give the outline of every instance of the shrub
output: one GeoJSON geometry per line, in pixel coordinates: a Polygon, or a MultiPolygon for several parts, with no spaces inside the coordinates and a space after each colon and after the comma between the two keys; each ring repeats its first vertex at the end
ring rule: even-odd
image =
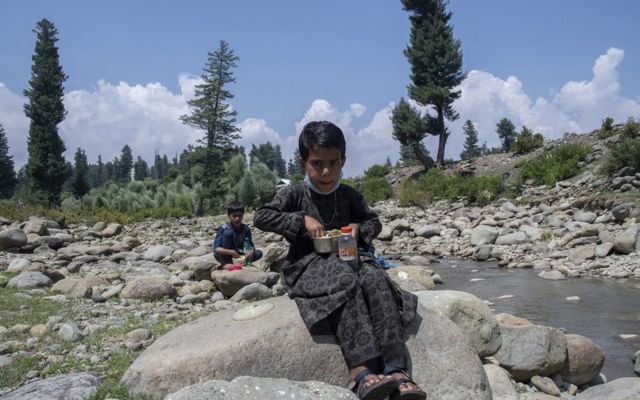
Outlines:
{"type": "Polygon", "coordinates": [[[616,143],[609,145],[610,150],[607,155],[603,163],[602,172],[609,176],[614,176],[621,168],[630,167],[636,172],[640,172],[640,124],[631,117],[621,130],[620,136],[620,140],[616,143]]]}
{"type": "Polygon", "coordinates": [[[523,127],[522,131],[517,137],[515,142],[513,146],[513,151],[517,154],[525,154],[530,152],[538,148],[542,147],[544,140],[542,134],[538,133],[534,134],[531,130],[526,127],[523,127]]]}
{"type": "Polygon", "coordinates": [[[382,178],[391,172],[391,167],[386,165],[375,164],[365,171],[365,178],[382,178]]]}
{"type": "Polygon", "coordinates": [[[497,198],[502,194],[506,192],[506,188],[499,177],[485,176],[470,176],[466,177],[457,175],[445,175],[440,169],[432,168],[425,174],[420,177],[417,181],[409,180],[405,181],[403,191],[400,199],[400,203],[405,206],[416,205],[414,206],[424,207],[435,200],[455,201],[463,198],[469,204],[485,205],[497,198]]]}
{"type": "Polygon", "coordinates": [[[556,182],[571,178],[579,173],[579,162],[584,161],[591,151],[590,147],[586,145],[576,144],[564,144],[542,154],[533,160],[527,162],[520,166],[519,171],[519,176],[520,184],[532,178],[536,185],[554,185],[556,182]]]}
{"type": "Polygon", "coordinates": [[[607,138],[613,135],[614,131],[613,126],[614,122],[613,118],[609,117],[606,117],[606,118],[602,120],[602,124],[600,129],[597,134],[598,138],[603,139],[607,138]]]}

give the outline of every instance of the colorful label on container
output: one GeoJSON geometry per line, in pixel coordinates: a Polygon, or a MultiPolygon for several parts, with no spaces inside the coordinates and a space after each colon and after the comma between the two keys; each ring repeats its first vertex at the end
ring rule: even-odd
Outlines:
{"type": "Polygon", "coordinates": [[[338,251],[338,252],[340,259],[347,261],[351,261],[356,259],[356,251],[354,247],[340,247],[338,251]]]}

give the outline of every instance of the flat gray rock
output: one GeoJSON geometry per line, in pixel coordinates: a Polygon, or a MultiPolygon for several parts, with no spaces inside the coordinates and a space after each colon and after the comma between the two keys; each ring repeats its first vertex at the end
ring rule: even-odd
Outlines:
{"type": "MultiPolygon", "coordinates": [[[[240,376],[282,378],[294,381],[318,381],[342,387],[348,383],[348,371],[340,350],[332,336],[316,336],[312,338],[300,317],[295,303],[287,297],[281,296],[249,305],[248,309],[220,311],[181,326],[160,337],[137,358],[123,376],[122,383],[135,393],[145,392],[157,396],[164,396],[187,386],[213,379],[230,380],[240,376]],[[238,316],[252,316],[256,318],[238,320],[238,316]]],[[[414,380],[427,392],[429,397],[445,400],[492,399],[486,375],[477,355],[457,326],[447,319],[430,312],[419,304],[419,314],[406,329],[409,336],[407,343],[414,380]]]]}
{"type": "Polygon", "coordinates": [[[29,241],[25,233],[22,229],[13,227],[5,230],[0,231],[0,250],[15,247],[20,247],[24,245],[29,241]]]}
{"type": "Polygon", "coordinates": [[[25,271],[16,276],[9,281],[7,285],[8,287],[23,288],[30,288],[45,287],[51,285],[52,281],[48,276],[44,274],[39,272],[35,272],[25,271]]]}
{"type": "Polygon", "coordinates": [[[229,382],[222,380],[213,380],[200,384],[189,386],[165,397],[165,400],[278,400],[285,399],[308,400],[337,400],[341,399],[352,400],[357,400],[356,396],[349,390],[345,388],[331,385],[316,381],[307,381],[301,382],[278,378],[264,378],[244,376],[233,379],[229,382]]]}
{"type": "Polygon", "coordinates": [[[30,383],[4,395],[0,396],[0,400],[87,400],[100,384],[100,378],[94,374],[84,372],[75,374],[59,375],[30,383]]]}
{"type": "Polygon", "coordinates": [[[627,378],[620,378],[601,385],[594,386],[577,395],[574,399],[579,400],[636,400],[640,399],[640,378],[629,377],[627,378]]]}

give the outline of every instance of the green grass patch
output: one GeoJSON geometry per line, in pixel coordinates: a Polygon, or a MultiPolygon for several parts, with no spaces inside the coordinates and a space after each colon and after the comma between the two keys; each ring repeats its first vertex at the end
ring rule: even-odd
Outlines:
{"type": "Polygon", "coordinates": [[[519,181],[521,184],[531,179],[537,185],[546,185],[553,186],[556,182],[568,179],[578,174],[580,170],[578,163],[585,160],[591,151],[590,146],[578,144],[564,144],[542,154],[536,158],[523,164],[519,168],[519,181]]]}
{"type": "Polygon", "coordinates": [[[403,191],[400,198],[400,204],[404,206],[412,206],[425,207],[430,203],[437,200],[456,201],[462,199],[469,204],[485,205],[498,198],[508,193],[507,189],[499,177],[489,176],[469,176],[447,175],[437,168],[432,168],[423,175],[417,181],[410,180],[406,180],[404,184],[403,191]]]}
{"type": "Polygon", "coordinates": [[[619,136],[619,141],[610,145],[610,150],[605,158],[601,171],[608,176],[614,176],[617,172],[626,167],[630,168],[635,172],[640,172],[640,124],[633,119],[629,119],[622,129],[619,136]]]}

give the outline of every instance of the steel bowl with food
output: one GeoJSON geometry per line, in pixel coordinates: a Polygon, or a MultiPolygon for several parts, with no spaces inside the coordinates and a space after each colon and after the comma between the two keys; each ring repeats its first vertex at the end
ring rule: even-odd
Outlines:
{"type": "Polygon", "coordinates": [[[340,231],[335,229],[326,232],[325,236],[321,237],[313,238],[313,242],[315,251],[322,254],[334,252],[338,252],[338,246],[340,231]]]}

